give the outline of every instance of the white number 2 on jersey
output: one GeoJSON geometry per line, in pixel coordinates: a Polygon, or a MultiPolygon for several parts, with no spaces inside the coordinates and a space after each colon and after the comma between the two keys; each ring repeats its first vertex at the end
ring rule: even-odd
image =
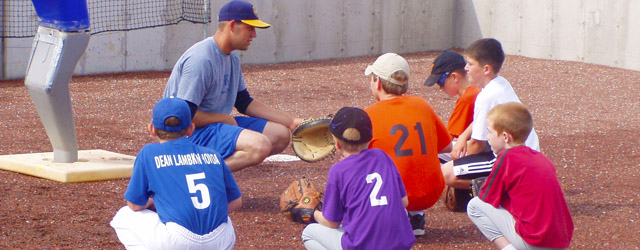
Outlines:
{"type": "Polygon", "coordinates": [[[204,179],[205,177],[204,171],[203,173],[192,174],[186,175],[187,184],[190,193],[196,194],[199,190],[202,198],[202,202],[199,202],[198,196],[192,196],[191,199],[195,208],[198,209],[204,209],[210,206],[210,197],[208,188],[204,183],[195,184],[195,180],[204,179]]]}
{"type": "Polygon", "coordinates": [[[386,205],[388,204],[386,196],[382,196],[378,199],[377,197],[383,182],[381,177],[379,173],[375,172],[367,175],[366,180],[367,183],[371,183],[375,178],[375,184],[373,189],[369,196],[371,206],[379,206],[386,205]]]}

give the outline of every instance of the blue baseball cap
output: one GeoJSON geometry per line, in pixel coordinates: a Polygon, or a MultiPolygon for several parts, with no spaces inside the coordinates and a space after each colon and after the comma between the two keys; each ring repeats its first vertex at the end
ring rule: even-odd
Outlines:
{"type": "Polygon", "coordinates": [[[219,12],[218,18],[218,22],[223,21],[232,21],[230,20],[240,21],[251,26],[259,28],[267,28],[271,25],[260,20],[259,19],[255,7],[250,3],[245,1],[239,0],[234,0],[229,2],[222,7],[219,12]]]}
{"type": "Polygon", "coordinates": [[[157,129],[158,129],[170,132],[178,132],[188,128],[191,124],[191,112],[187,103],[184,99],[170,97],[168,98],[164,98],[157,102],[153,110],[152,121],[152,125],[157,129]],[[175,117],[179,119],[180,123],[176,126],[171,126],[165,125],[165,120],[171,117],[175,117]]]}
{"type": "Polygon", "coordinates": [[[372,123],[367,113],[362,109],[355,107],[343,107],[334,116],[330,124],[330,131],[335,137],[343,141],[354,144],[360,144],[368,142],[372,139],[372,123]],[[347,132],[348,129],[354,129],[358,133],[347,132]]]}

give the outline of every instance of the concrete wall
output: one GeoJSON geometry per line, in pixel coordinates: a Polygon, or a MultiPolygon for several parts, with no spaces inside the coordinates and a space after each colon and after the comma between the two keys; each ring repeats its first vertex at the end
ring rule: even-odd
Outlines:
{"type": "MultiPolygon", "coordinates": [[[[272,24],[272,28],[258,31],[258,35],[247,52],[240,53],[244,64],[274,63],[376,55],[388,52],[406,53],[444,49],[454,47],[465,47],[480,37],[494,37],[501,41],[507,54],[540,58],[586,62],[636,70],[640,69],[640,33],[632,31],[640,29],[640,16],[631,14],[640,12],[640,1],[628,0],[609,1],[603,0],[512,0],[508,1],[488,0],[456,0],[452,1],[426,0],[397,0],[393,1],[375,0],[252,0],[261,19],[272,24]]],[[[213,12],[213,24],[195,24],[184,22],[176,25],[123,32],[108,32],[93,35],[85,54],[76,67],[77,75],[148,70],[170,70],[182,52],[194,43],[214,33],[217,11],[213,12]]],[[[33,38],[0,40],[0,79],[12,79],[24,77],[33,38]]],[[[213,0],[211,6],[212,10],[218,10],[227,0],[213,0]]]]}
{"type": "Polygon", "coordinates": [[[456,31],[455,46],[465,47],[480,37],[494,37],[502,42],[505,53],[536,58],[585,62],[635,70],[640,70],[640,31],[640,16],[634,13],[640,13],[640,1],[632,0],[574,0],[570,1],[556,0],[512,0],[508,1],[486,0],[475,0],[471,1],[459,0],[455,10],[456,18],[454,24],[456,31]]]}

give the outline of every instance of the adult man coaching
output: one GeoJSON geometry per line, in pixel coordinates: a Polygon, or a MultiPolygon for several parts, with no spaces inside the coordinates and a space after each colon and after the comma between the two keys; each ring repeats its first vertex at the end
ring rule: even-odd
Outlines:
{"type": "Polygon", "coordinates": [[[165,89],[164,97],[172,96],[182,98],[188,102],[192,111],[193,119],[196,129],[189,139],[197,144],[215,149],[221,154],[231,171],[237,171],[246,167],[259,164],[269,155],[281,152],[290,143],[291,131],[303,120],[284,112],[276,110],[251,97],[246,87],[241,70],[239,57],[235,50],[247,50],[256,34],[256,28],[267,29],[270,25],[260,20],[253,5],[242,0],[234,0],[224,5],[219,11],[217,32],[213,36],[197,43],[187,50],[179,59],[173,69],[165,89]],[[234,107],[241,113],[249,116],[231,116],[230,114],[234,107]]]}

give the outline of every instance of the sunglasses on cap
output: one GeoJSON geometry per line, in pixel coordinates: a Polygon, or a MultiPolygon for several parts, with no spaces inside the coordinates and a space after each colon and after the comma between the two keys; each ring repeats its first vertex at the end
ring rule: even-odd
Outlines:
{"type": "Polygon", "coordinates": [[[444,87],[445,82],[446,78],[450,75],[451,72],[447,72],[443,74],[442,74],[438,81],[437,80],[437,84],[441,87],[444,87]]]}

